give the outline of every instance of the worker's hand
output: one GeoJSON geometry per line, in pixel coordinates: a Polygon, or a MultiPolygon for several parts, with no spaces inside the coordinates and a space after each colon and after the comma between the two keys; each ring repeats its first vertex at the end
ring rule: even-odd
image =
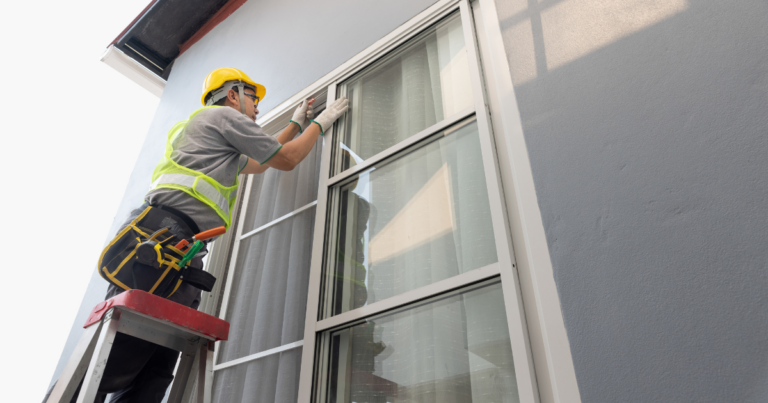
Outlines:
{"type": "Polygon", "coordinates": [[[323,113],[322,113],[315,119],[310,121],[320,125],[321,135],[323,135],[339,117],[347,111],[348,107],[348,99],[345,97],[341,97],[328,106],[323,113]]]}
{"type": "Polygon", "coordinates": [[[299,127],[299,131],[302,132],[307,127],[314,115],[313,109],[311,104],[315,100],[307,98],[296,109],[290,122],[296,123],[299,127]]]}

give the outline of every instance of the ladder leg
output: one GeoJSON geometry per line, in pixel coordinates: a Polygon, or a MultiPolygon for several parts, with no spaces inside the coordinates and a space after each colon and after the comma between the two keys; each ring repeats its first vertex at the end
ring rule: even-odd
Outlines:
{"type": "Polygon", "coordinates": [[[200,339],[188,342],[181,354],[180,361],[172,385],[168,400],[168,403],[180,403],[184,393],[190,373],[192,369],[194,360],[199,348],[200,341],[205,342],[205,339],[200,339]]]}
{"type": "Polygon", "coordinates": [[[211,403],[213,375],[213,364],[214,342],[207,340],[201,340],[199,355],[199,363],[197,387],[197,403],[211,403]]]}
{"type": "Polygon", "coordinates": [[[86,328],[57,382],[46,403],[69,403],[75,392],[87,369],[97,343],[98,338],[97,336],[102,328],[102,322],[99,322],[86,328]]]}
{"type": "Polygon", "coordinates": [[[112,346],[120,321],[120,310],[113,308],[106,313],[102,322],[102,328],[85,376],[81,390],[78,397],[77,403],[92,403],[96,397],[101,380],[103,376],[112,346]]]}

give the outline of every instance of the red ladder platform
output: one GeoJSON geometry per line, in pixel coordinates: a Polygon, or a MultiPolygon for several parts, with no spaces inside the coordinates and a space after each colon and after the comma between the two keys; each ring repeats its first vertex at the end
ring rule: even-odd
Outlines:
{"type": "Polygon", "coordinates": [[[84,375],[85,377],[77,403],[92,403],[96,395],[116,333],[120,332],[182,352],[168,402],[177,403],[181,401],[196,355],[200,353],[198,376],[197,403],[211,403],[211,396],[214,341],[227,340],[230,324],[223,320],[140,290],[130,290],[96,305],[84,325],[86,329],[46,403],[69,403],[84,375]]]}

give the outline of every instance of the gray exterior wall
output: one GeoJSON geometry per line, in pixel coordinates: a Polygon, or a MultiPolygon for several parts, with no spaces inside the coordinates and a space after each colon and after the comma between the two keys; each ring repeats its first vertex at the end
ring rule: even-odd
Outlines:
{"type": "MultiPolygon", "coordinates": [[[[582,400],[586,402],[721,401],[759,402],[768,401],[768,140],[768,5],[763,1],[722,2],[714,0],[496,0],[508,55],[582,400]]],[[[434,2],[430,0],[370,1],[250,0],[177,60],[113,224],[113,232],[146,191],[152,169],[162,153],[167,129],[199,106],[201,81],[212,68],[236,66],[267,86],[267,96],[261,104],[262,114],[318,79],[434,2]]],[[[87,312],[103,298],[107,284],[94,273],[53,380],[59,375],[80,334],[87,312]]]]}
{"type": "MultiPolygon", "coordinates": [[[[250,0],[177,59],[170,75],[159,105],[111,228],[111,233],[115,233],[129,212],[140,204],[148,188],[152,171],[164,151],[167,133],[173,124],[188,117],[190,113],[201,106],[200,101],[203,80],[210,71],[220,67],[237,67],[267,88],[267,94],[259,107],[262,115],[317,80],[433,4],[436,0],[403,0],[382,2],[373,0],[326,0],[321,2],[309,0],[284,0],[280,1],[250,0]]],[[[106,294],[107,282],[100,278],[95,270],[51,382],[57,379],[82,333],[82,326],[91,310],[106,294]]]]}
{"type": "Polygon", "coordinates": [[[755,0],[725,2],[713,0],[661,1],[575,0],[496,0],[508,56],[577,377],[582,402],[768,402],[768,23],[768,2],[755,0]]]}

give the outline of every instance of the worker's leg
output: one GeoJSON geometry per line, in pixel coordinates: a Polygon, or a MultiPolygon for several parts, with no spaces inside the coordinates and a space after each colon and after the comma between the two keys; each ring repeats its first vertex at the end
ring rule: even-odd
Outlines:
{"type": "MultiPolygon", "coordinates": [[[[115,337],[99,388],[99,394],[95,402],[104,402],[107,393],[115,392],[130,386],[133,381],[139,374],[148,362],[153,356],[155,349],[160,347],[155,344],[121,333],[117,333],[115,337]]],[[[71,403],[75,403],[78,397],[82,381],[80,379],[80,385],[72,398],[71,403]]]]}
{"type": "MultiPolygon", "coordinates": [[[[123,336],[120,344],[114,344],[100,389],[112,393],[109,403],[121,403],[136,402],[144,403],[161,402],[169,386],[174,378],[173,373],[178,358],[179,352],[142,340],[133,337],[118,333],[118,336],[123,336]],[[131,357],[141,357],[141,367],[137,367],[138,361],[131,357]],[[120,363],[128,364],[121,367],[120,363]],[[108,376],[110,381],[105,381],[108,376]]],[[[183,282],[178,291],[168,299],[194,309],[199,306],[201,291],[183,282]]],[[[119,294],[118,290],[109,289],[108,297],[119,294]]]]}
{"type": "Polygon", "coordinates": [[[152,358],[156,350],[159,346],[153,343],[130,336],[122,333],[118,333],[115,338],[99,389],[101,391],[112,393],[119,391],[130,386],[146,365],[152,358]]]}
{"type": "MultiPolygon", "coordinates": [[[[96,402],[103,402],[106,393],[121,395],[131,390],[135,395],[137,388],[142,390],[140,396],[149,396],[154,394],[155,387],[159,388],[164,383],[160,397],[159,403],[173,378],[173,372],[178,356],[178,352],[164,348],[155,344],[120,333],[117,333],[99,389],[100,395],[96,402]],[[157,383],[147,381],[148,377],[157,377],[157,383]],[[163,349],[156,357],[155,352],[159,349],[163,349]],[[142,380],[138,383],[133,383],[137,379],[142,380]],[[144,374],[145,365],[147,370],[144,374]]],[[[196,310],[200,303],[201,291],[183,282],[178,290],[168,299],[196,310]]],[[[123,292],[122,288],[110,285],[105,299],[109,299],[123,292]]],[[[143,208],[133,210],[120,229],[126,226],[142,212],[143,208]]],[[[203,268],[202,258],[195,258],[190,262],[190,266],[203,268]]],[[[72,401],[74,403],[78,396],[79,388],[72,401]]],[[[149,402],[153,400],[134,400],[138,402],[149,402]]]]}
{"type": "Polygon", "coordinates": [[[110,403],[161,403],[169,386],[174,379],[173,372],[179,355],[178,351],[172,350],[158,345],[151,358],[128,386],[112,394],[110,399],[110,403]]]}

